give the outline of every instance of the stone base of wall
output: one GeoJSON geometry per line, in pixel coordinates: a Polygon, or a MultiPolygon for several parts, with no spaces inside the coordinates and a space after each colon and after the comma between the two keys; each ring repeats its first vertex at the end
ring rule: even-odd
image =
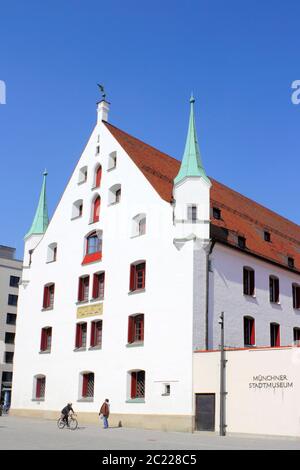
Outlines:
{"type": "MultiPolygon", "coordinates": [[[[193,432],[194,417],[187,415],[163,415],[141,414],[111,414],[109,418],[109,426],[112,427],[128,427],[166,431],[189,432],[193,432]]],[[[15,416],[53,420],[57,420],[60,415],[60,411],[44,410],[22,409],[10,409],[9,414],[15,416]]],[[[77,417],[79,424],[100,424],[102,427],[102,421],[97,413],[78,412],[77,417]]]]}

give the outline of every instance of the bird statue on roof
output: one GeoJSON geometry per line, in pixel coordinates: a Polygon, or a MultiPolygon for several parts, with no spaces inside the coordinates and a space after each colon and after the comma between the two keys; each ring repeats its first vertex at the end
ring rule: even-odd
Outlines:
{"type": "Polygon", "coordinates": [[[102,99],[105,99],[106,95],[105,93],[104,86],[100,84],[97,84],[97,87],[98,85],[100,91],[102,94],[102,99]]]}

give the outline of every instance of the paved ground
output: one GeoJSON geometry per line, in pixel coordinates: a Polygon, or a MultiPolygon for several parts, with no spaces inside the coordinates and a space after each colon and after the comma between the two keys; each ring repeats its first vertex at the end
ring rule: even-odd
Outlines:
{"type": "Polygon", "coordinates": [[[104,431],[100,426],[92,425],[84,425],[73,431],[67,429],[59,430],[55,421],[5,416],[1,416],[0,421],[0,449],[13,450],[17,449],[46,450],[58,450],[62,449],[71,450],[81,450],[85,449],[96,450],[102,449],[109,450],[133,450],[137,449],[148,450],[174,450],[237,449],[300,449],[300,438],[276,438],[238,435],[222,437],[208,433],[199,433],[191,434],[187,433],[165,432],[127,428],[110,428],[104,431]]]}

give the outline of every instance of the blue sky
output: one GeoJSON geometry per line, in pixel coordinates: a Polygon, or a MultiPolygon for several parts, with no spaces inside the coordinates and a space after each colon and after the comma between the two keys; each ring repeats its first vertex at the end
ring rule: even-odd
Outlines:
{"type": "Polygon", "coordinates": [[[45,1],[1,0],[0,5],[0,80],[6,81],[7,105],[0,105],[0,145],[1,179],[0,191],[1,231],[0,243],[17,247],[18,258],[23,254],[23,237],[31,225],[38,199],[44,167],[48,169],[48,201],[50,216],[55,207],[95,123],[98,94],[96,82],[104,83],[111,106],[109,121],[115,125],[178,159],[182,156],[188,124],[189,97],[192,90],[196,98],[196,120],[202,158],[208,175],[296,222],[300,223],[299,202],[299,169],[300,105],[296,106],[291,103],[291,83],[300,78],[300,37],[299,28],[300,6],[298,1],[180,0],[57,0],[45,1]]]}

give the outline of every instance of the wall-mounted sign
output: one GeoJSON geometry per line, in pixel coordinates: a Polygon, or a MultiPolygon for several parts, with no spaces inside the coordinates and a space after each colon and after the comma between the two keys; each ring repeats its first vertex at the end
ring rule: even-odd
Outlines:
{"type": "Polygon", "coordinates": [[[86,306],[82,306],[77,308],[77,318],[80,319],[92,316],[102,315],[103,313],[103,303],[96,303],[98,304],[94,304],[86,306]]]}
{"type": "Polygon", "coordinates": [[[276,389],[280,388],[283,389],[293,388],[293,382],[285,375],[256,375],[258,376],[253,376],[253,381],[249,383],[249,389],[276,389]]]}

